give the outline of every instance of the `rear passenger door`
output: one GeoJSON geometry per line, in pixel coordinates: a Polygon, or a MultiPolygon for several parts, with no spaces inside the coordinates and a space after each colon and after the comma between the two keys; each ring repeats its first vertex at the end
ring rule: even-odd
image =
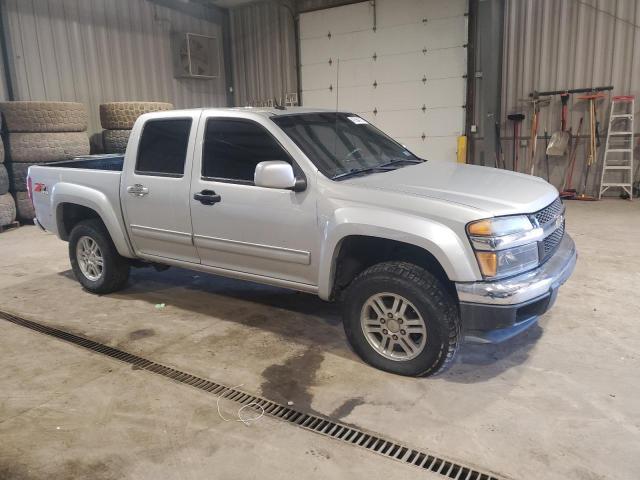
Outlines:
{"type": "Polygon", "coordinates": [[[256,164],[263,161],[280,160],[292,163],[297,178],[305,175],[281,143],[277,136],[281,131],[267,119],[262,121],[211,113],[204,113],[199,128],[199,138],[203,138],[202,148],[196,151],[194,164],[192,194],[216,195],[216,203],[202,202],[192,196],[191,208],[195,243],[203,264],[234,271],[311,285],[317,281],[317,259],[311,255],[318,241],[315,201],[312,184],[299,193],[289,190],[258,187],[253,183],[256,164]]]}
{"type": "Polygon", "coordinates": [[[134,138],[130,145],[138,145],[137,149],[127,149],[120,195],[127,228],[136,253],[146,258],[171,259],[199,263],[197,251],[193,244],[190,208],[190,183],[196,132],[200,111],[178,116],[174,113],[156,114],[141,125],[136,125],[132,134],[134,138]]]}

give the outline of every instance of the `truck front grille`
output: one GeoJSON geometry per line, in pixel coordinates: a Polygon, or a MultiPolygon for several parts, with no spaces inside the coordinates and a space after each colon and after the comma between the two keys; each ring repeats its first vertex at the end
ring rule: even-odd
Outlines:
{"type": "Polygon", "coordinates": [[[542,242],[542,261],[548,259],[555,251],[558,247],[564,235],[565,226],[563,222],[558,228],[545,238],[542,242]]]}
{"type": "MultiPolygon", "coordinates": [[[[539,253],[540,263],[544,262],[554,254],[563,238],[565,230],[565,222],[563,220],[558,227],[545,237],[539,244],[539,253]]],[[[564,214],[564,206],[559,197],[546,207],[532,215],[535,219],[539,226],[546,229],[551,224],[555,224],[560,216],[564,214]]]]}
{"type": "Polygon", "coordinates": [[[539,211],[533,214],[537,221],[542,226],[551,221],[555,220],[556,217],[562,213],[564,208],[562,202],[559,197],[556,200],[546,207],[539,211]]]}

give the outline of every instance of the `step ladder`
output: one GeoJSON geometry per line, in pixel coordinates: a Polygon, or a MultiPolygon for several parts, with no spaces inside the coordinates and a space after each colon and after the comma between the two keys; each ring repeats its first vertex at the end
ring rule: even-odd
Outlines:
{"type": "Polygon", "coordinates": [[[633,187],[634,124],[635,96],[614,96],[611,103],[609,124],[604,155],[598,199],[602,197],[604,192],[613,187],[619,187],[629,195],[629,199],[632,199],[633,187]],[[613,181],[612,176],[617,174],[617,181],[613,181]]]}

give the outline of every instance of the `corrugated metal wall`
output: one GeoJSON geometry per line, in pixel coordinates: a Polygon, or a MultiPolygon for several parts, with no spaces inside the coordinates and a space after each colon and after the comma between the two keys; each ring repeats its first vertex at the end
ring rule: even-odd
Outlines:
{"type": "Polygon", "coordinates": [[[172,102],[177,107],[222,106],[226,104],[224,78],[212,80],[184,79],[174,78],[170,37],[171,32],[193,32],[220,38],[220,55],[222,55],[222,34],[220,26],[204,19],[205,15],[200,18],[142,0],[5,0],[4,12],[7,16],[8,31],[15,95],[17,100],[53,100],[78,101],[85,104],[90,114],[90,132],[100,131],[98,112],[98,104],[109,101],[141,100],[146,101],[160,100],[172,102]]]}
{"type": "Polygon", "coordinates": [[[275,98],[282,99],[285,94],[297,91],[296,72],[295,29],[291,10],[271,2],[265,2],[246,6],[231,10],[231,36],[236,105],[243,106],[275,98]]]}
{"type": "MultiPolygon", "coordinates": [[[[507,114],[520,110],[527,115],[524,125],[524,135],[528,136],[530,110],[525,100],[532,91],[558,90],[609,85],[614,85],[613,94],[629,94],[640,95],[640,2],[636,0],[507,0],[505,14],[502,119],[502,131],[511,133],[511,124],[506,118],[507,114]]],[[[542,136],[546,128],[550,133],[560,127],[560,98],[556,96],[549,107],[543,108],[539,132],[542,136]]],[[[588,133],[588,116],[585,112],[586,103],[572,95],[570,102],[570,123],[575,133],[580,117],[584,116],[583,134],[588,133]]],[[[567,163],[566,157],[550,157],[551,182],[560,187],[563,172],[567,163]]],[[[604,144],[608,119],[609,98],[599,103],[598,114],[604,144]]],[[[582,185],[585,153],[582,146],[578,151],[576,169],[579,185],[582,185]]],[[[540,140],[538,147],[538,174],[546,173],[544,169],[544,140],[540,140]]],[[[591,194],[599,182],[600,170],[592,171],[589,182],[591,194]]],[[[506,139],[503,144],[507,158],[511,159],[512,139],[506,139]]],[[[601,166],[604,147],[601,147],[598,166],[601,166]]],[[[526,151],[522,147],[521,160],[526,151]]]]}

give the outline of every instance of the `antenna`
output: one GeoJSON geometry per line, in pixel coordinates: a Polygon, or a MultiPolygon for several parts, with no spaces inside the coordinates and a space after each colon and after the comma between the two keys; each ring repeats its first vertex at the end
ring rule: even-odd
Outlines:
{"type": "Polygon", "coordinates": [[[337,150],[337,123],[338,119],[339,101],[339,74],[340,60],[338,57],[336,60],[336,106],[334,120],[334,157],[336,156],[337,150]]]}

